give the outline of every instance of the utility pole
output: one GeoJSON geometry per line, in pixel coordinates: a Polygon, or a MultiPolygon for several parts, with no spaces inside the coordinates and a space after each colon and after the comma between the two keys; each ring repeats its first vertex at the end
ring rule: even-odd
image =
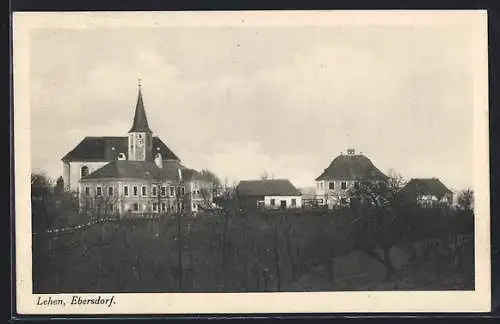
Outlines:
{"type": "Polygon", "coordinates": [[[183,275],[182,254],[182,240],[181,235],[182,237],[181,228],[181,214],[180,210],[177,214],[177,224],[178,252],[178,259],[179,271],[178,269],[179,275],[179,288],[182,292],[183,286],[183,275]]]}
{"type": "Polygon", "coordinates": [[[177,230],[178,252],[178,266],[179,286],[179,290],[182,291],[183,287],[183,275],[182,252],[182,239],[181,222],[182,210],[180,205],[179,202],[181,199],[181,187],[182,179],[181,177],[176,190],[177,220],[177,230]]]}

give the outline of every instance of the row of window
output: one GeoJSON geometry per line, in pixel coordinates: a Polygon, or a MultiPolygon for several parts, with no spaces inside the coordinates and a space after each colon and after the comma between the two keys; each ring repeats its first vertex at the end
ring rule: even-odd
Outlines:
{"type": "MultiPolygon", "coordinates": [[[[291,206],[296,206],[297,204],[297,202],[295,198],[292,198],[291,201],[291,206]]],[[[270,205],[272,206],[276,206],[276,201],[273,197],[273,199],[270,199],[270,205]]],[[[285,203],[286,205],[286,200],[285,203]]]]}
{"type": "MultiPolygon", "coordinates": [[[[132,186],[130,190],[129,186],[123,186],[123,195],[126,197],[131,196],[139,196],[139,186],[132,186]]],[[[152,186],[151,191],[151,196],[156,197],[158,194],[159,190],[162,197],[167,197],[167,186],[152,186]]],[[[140,186],[140,192],[141,196],[146,197],[148,194],[148,186],[140,186]]],[[[100,185],[95,188],[95,196],[103,196],[103,189],[100,185]]],[[[168,187],[168,197],[175,197],[175,187],[171,186],[172,187],[168,187]]],[[[115,193],[114,191],[114,187],[107,187],[107,196],[113,197],[115,193]]],[[[91,191],[90,187],[85,187],[85,196],[91,196],[91,191]]],[[[180,187],[180,194],[183,195],[186,193],[184,187],[180,187]]],[[[192,193],[199,194],[199,190],[192,193]]]]}
{"type": "MultiPolygon", "coordinates": [[[[340,184],[340,188],[343,190],[346,190],[347,188],[347,183],[346,181],[342,181],[340,184]]],[[[335,182],[329,182],[328,185],[328,189],[330,190],[334,190],[335,188],[335,182]]],[[[319,190],[323,190],[323,182],[319,182],[318,184],[318,188],[319,190]]],[[[359,188],[359,184],[358,182],[354,182],[354,188],[359,188]]]]}
{"type": "MultiPolygon", "coordinates": [[[[159,204],[155,202],[150,205],[152,212],[156,212],[160,211],[165,212],[169,209],[171,209],[175,206],[172,204],[167,205],[167,203],[163,203],[159,204]]],[[[133,203],[130,207],[129,211],[138,212],[147,210],[148,205],[145,204],[133,203]]],[[[111,203],[107,204],[103,206],[105,207],[107,212],[111,213],[117,211],[115,204],[111,203]]],[[[102,207],[104,207],[99,204],[96,205],[96,206],[99,211],[102,207]]],[[[193,209],[197,209],[197,204],[193,202],[193,209]]],[[[181,204],[177,207],[181,209],[182,209],[182,204],[181,204]]]]}

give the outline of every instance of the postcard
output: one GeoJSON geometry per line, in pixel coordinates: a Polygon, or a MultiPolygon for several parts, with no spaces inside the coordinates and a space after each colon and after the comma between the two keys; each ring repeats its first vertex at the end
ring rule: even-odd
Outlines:
{"type": "Polygon", "coordinates": [[[338,313],[395,312],[488,312],[491,306],[487,22],[486,11],[440,11],[43,12],[16,12],[13,17],[13,45],[15,180],[15,234],[16,310],[19,315],[338,313]]]}

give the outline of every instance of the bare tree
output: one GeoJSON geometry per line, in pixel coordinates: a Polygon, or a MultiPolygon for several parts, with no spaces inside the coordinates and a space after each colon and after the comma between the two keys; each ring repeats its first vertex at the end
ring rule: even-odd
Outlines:
{"type": "Polygon", "coordinates": [[[368,177],[357,181],[356,187],[350,190],[353,197],[359,200],[359,204],[356,207],[358,215],[354,222],[357,240],[355,244],[356,248],[363,251],[371,257],[377,260],[385,266],[387,277],[393,276],[395,269],[391,257],[391,249],[396,243],[401,241],[404,233],[403,229],[398,227],[400,224],[398,216],[405,213],[404,208],[405,205],[399,194],[405,183],[402,176],[391,172],[390,176],[386,179],[371,179],[368,177]],[[382,254],[376,251],[381,248],[382,254]]]}
{"type": "Polygon", "coordinates": [[[211,171],[207,169],[202,169],[201,174],[204,179],[212,184],[213,188],[217,190],[221,189],[223,187],[222,183],[220,179],[216,174],[211,171]]]}
{"type": "Polygon", "coordinates": [[[473,210],[474,202],[474,193],[472,189],[465,189],[459,193],[457,201],[458,205],[459,208],[466,211],[471,211],[473,210]]]}

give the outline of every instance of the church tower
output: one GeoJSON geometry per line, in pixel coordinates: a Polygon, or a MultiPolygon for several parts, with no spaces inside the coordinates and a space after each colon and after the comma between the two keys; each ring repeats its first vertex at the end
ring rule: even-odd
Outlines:
{"type": "Polygon", "coordinates": [[[152,132],[149,127],[145,111],[141,90],[141,84],[139,79],[138,92],[138,96],[132,128],[129,130],[128,143],[128,159],[135,161],[153,161],[152,146],[152,132]]]}

